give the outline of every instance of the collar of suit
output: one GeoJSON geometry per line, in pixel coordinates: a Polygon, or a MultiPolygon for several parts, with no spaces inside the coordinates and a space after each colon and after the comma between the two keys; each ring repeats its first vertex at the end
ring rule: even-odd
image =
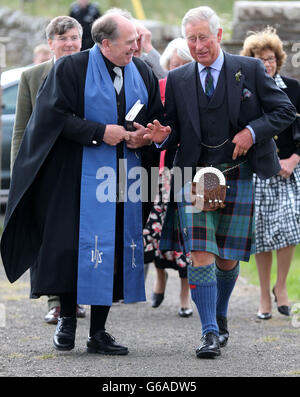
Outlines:
{"type": "MultiPolygon", "coordinates": [[[[229,104],[230,102],[230,114],[229,114],[231,125],[238,131],[238,120],[243,86],[245,77],[241,68],[241,65],[237,57],[222,51],[223,59],[222,67],[224,67],[226,79],[226,88],[229,104]]],[[[188,111],[190,112],[190,118],[194,126],[195,131],[201,140],[200,133],[200,121],[198,108],[197,91],[197,85],[196,81],[199,64],[196,62],[192,62],[187,64],[181,80],[178,84],[182,85],[182,94],[185,99],[186,103],[189,103],[188,111]]]]}
{"type": "MultiPolygon", "coordinates": [[[[216,88],[220,73],[224,63],[224,54],[222,50],[220,50],[220,52],[217,58],[210,66],[211,75],[212,75],[214,83],[214,89],[216,89],[216,88]]],[[[205,66],[200,63],[197,64],[200,78],[201,84],[204,90],[205,85],[206,71],[206,66],[205,66]]]]}

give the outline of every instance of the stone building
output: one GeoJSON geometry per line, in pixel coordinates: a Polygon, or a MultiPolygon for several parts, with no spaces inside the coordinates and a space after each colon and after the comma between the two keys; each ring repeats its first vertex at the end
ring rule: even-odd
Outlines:
{"type": "Polygon", "coordinates": [[[233,53],[239,53],[248,31],[254,31],[261,30],[269,25],[275,27],[279,36],[283,42],[285,50],[287,54],[287,58],[285,66],[281,70],[282,73],[300,80],[300,1],[237,1],[234,5],[233,13],[232,34],[232,39],[224,43],[224,48],[233,53]]]}

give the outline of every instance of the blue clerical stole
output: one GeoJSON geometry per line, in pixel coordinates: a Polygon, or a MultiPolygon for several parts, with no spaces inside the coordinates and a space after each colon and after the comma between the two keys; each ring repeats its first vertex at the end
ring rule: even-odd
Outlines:
{"type": "MultiPolygon", "coordinates": [[[[116,146],[110,146],[103,142],[100,146],[89,147],[85,146],[83,150],[82,168],[79,242],[78,271],[77,299],[80,304],[111,306],[113,294],[115,243],[115,226],[116,220],[117,152],[116,146]]],[[[142,230],[142,194],[132,194],[141,188],[141,170],[141,155],[140,150],[130,150],[124,144],[124,155],[126,170],[124,208],[124,233],[123,240],[124,244],[123,259],[124,285],[124,302],[129,303],[145,300],[144,276],[144,256],[142,230]]],[[[117,109],[115,89],[99,48],[96,44],[90,51],[85,86],[85,119],[105,124],[117,124],[117,109]]],[[[147,107],[148,101],[148,93],[144,82],[135,64],[131,61],[124,69],[124,84],[127,113],[139,98],[147,107]]]]}

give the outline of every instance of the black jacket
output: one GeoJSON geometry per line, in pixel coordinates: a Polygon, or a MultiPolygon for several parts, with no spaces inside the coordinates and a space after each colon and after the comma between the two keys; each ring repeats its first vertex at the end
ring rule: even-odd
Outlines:
{"type": "MultiPolygon", "coordinates": [[[[279,172],[280,166],[273,137],[287,128],[295,118],[295,109],[286,94],[276,86],[275,82],[266,72],[261,61],[253,58],[238,56],[224,53],[225,57],[227,93],[229,106],[229,118],[235,132],[239,131],[248,124],[252,127],[256,135],[256,143],[248,152],[247,156],[254,172],[261,178],[268,178],[279,172]],[[245,96],[244,89],[248,90],[245,96]]],[[[195,61],[169,72],[167,81],[165,107],[167,122],[173,130],[162,149],[178,144],[180,144],[173,164],[183,171],[185,167],[190,167],[194,170],[201,159],[202,139],[197,96],[196,79],[198,72],[195,61]]]]}
{"type": "MultiPolygon", "coordinates": [[[[82,149],[84,145],[91,145],[94,140],[101,144],[104,131],[103,125],[84,119],[84,90],[89,50],[59,59],[55,64],[38,94],[36,106],[25,132],[21,146],[14,165],[3,233],[1,241],[1,251],[2,259],[8,279],[13,282],[17,279],[30,267],[35,266],[37,288],[31,292],[37,295],[73,292],[76,287],[77,272],[79,210],[82,149]]],[[[157,79],[149,68],[140,59],[133,59],[143,78],[148,91],[148,107],[147,116],[149,121],[161,117],[163,109],[160,98],[157,79]]],[[[142,151],[142,165],[146,168],[158,165],[158,153],[153,157],[152,147],[147,146],[142,151]]]]}
{"type": "MultiPolygon", "coordinates": [[[[294,153],[300,155],[300,147],[299,142],[294,141],[292,133],[292,128],[290,125],[288,128],[278,135],[275,136],[275,142],[277,146],[278,155],[280,159],[285,159],[290,157],[294,153]]],[[[288,77],[281,76],[282,80],[283,80],[287,87],[282,89],[287,95],[292,103],[295,107],[298,113],[300,113],[300,83],[296,79],[288,77]]]]}
{"type": "Polygon", "coordinates": [[[91,34],[91,30],[92,24],[95,20],[101,16],[101,13],[97,5],[93,4],[90,4],[83,8],[78,3],[74,3],[71,7],[70,12],[70,16],[77,20],[82,26],[83,30],[82,42],[82,46],[81,50],[85,50],[91,48],[94,44],[91,34]]]}

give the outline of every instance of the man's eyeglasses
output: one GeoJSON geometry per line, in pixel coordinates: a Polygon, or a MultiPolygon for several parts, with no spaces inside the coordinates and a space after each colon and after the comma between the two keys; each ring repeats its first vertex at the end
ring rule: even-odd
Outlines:
{"type": "Polygon", "coordinates": [[[189,36],[191,37],[187,37],[187,40],[191,43],[195,44],[197,42],[197,38],[201,43],[205,43],[208,40],[210,36],[189,36]]]}
{"type": "Polygon", "coordinates": [[[276,57],[274,56],[270,56],[272,57],[264,58],[259,57],[259,59],[261,59],[263,63],[270,62],[268,63],[272,63],[276,62],[276,57]]]}

